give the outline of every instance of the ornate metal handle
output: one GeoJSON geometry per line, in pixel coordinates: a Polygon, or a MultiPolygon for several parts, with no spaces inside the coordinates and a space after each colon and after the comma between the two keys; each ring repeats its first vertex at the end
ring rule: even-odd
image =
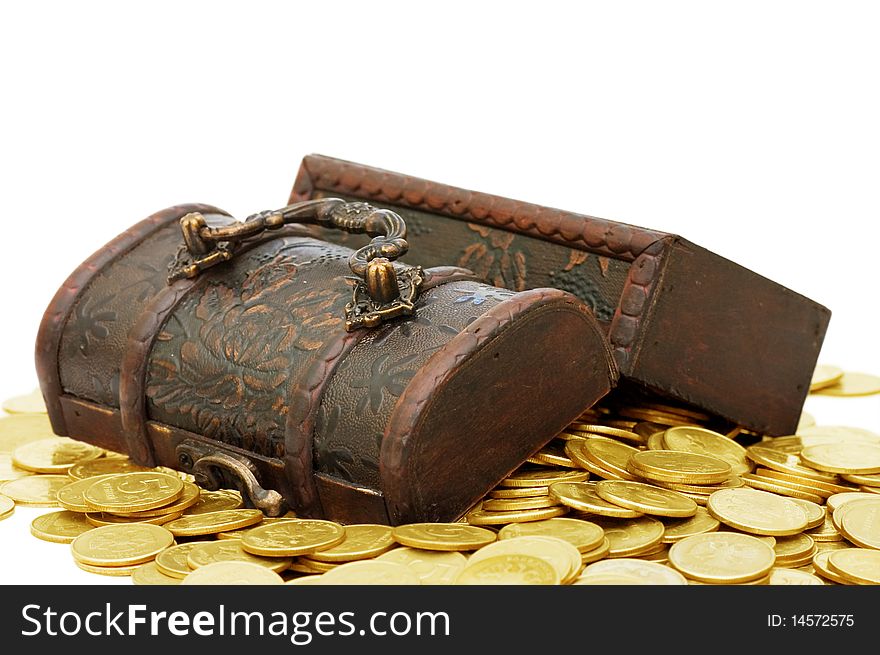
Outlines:
{"type": "Polygon", "coordinates": [[[352,298],[345,308],[346,321],[345,326],[348,331],[363,327],[374,327],[385,321],[399,316],[412,314],[419,289],[423,281],[421,267],[394,266],[393,261],[407,252],[406,226],[401,216],[390,210],[376,208],[364,202],[347,202],[335,197],[295,203],[282,209],[260,212],[235,225],[220,227],[210,227],[201,213],[191,213],[181,218],[180,223],[184,242],[169,268],[168,283],[198,276],[203,270],[233,258],[239,245],[247,239],[289,224],[313,224],[354,233],[365,233],[373,237],[370,243],[354,252],[349,259],[350,270],[356,275],[352,298]]]}

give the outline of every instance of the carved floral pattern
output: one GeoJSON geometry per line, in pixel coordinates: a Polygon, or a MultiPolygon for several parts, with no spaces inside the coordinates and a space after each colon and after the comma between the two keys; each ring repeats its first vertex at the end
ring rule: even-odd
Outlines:
{"type": "Polygon", "coordinates": [[[526,251],[516,246],[516,234],[469,223],[467,227],[478,235],[480,239],[465,247],[457,265],[471,270],[483,280],[496,286],[521,291],[526,289],[526,251]]]}

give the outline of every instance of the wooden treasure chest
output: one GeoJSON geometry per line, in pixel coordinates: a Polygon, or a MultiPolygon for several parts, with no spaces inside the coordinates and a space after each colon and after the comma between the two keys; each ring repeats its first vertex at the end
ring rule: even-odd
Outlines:
{"type": "MultiPolygon", "coordinates": [[[[333,196],[351,200],[363,200],[399,212],[406,220],[413,252],[411,263],[427,266],[452,263],[473,270],[484,282],[517,291],[550,286],[571,292],[590,306],[609,340],[621,376],[619,393],[688,404],[729,423],[761,434],[784,435],[795,431],[830,316],[829,309],[676,235],[466,190],[319,155],[304,157],[289,202],[333,196]]],[[[315,235],[344,245],[347,235],[316,228],[315,235]]]]}
{"type": "MultiPolygon", "coordinates": [[[[504,477],[612,388],[618,376],[602,325],[588,305],[567,291],[549,288],[515,291],[488,284],[468,270],[453,266],[418,267],[398,260],[407,251],[407,229],[397,212],[326,197],[259,214],[241,223],[211,205],[182,205],[163,210],[140,222],[89,257],[63,284],[46,311],[37,340],[36,359],[41,385],[54,431],[126,454],[140,464],[168,466],[194,474],[201,486],[237,486],[250,503],[273,515],[292,507],[298,514],[341,521],[392,523],[455,520],[504,477]],[[303,223],[368,235],[373,239],[356,250],[311,237],[303,223]]],[[[426,259],[442,260],[434,249],[426,259]]]]}

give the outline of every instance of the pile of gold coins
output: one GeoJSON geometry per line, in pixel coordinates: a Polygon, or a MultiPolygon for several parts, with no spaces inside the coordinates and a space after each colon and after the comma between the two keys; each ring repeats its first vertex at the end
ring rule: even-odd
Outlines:
{"type": "MultiPolygon", "coordinates": [[[[585,584],[880,584],[880,435],[856,428],[819,427],[805,414],[795,436],[768,438],[731,426],[720,427],[704,412],[650,400],[620,397],[589,410],[496,487],[458,522],[401,525],[346,525],[292,516],[265,518],[259,510],[245,509],[238,491],[202,491],[191,478],[167,468],[145,469],[121,456],[84,443],[53,436],[38,393],[9,400],[3,406],[11,415],[0,419],[0,519],[10,516],[16,505],[58,508],[33,520],[30,531],[36,538],[69,545],[73,563],[89,573],[130,577],[135,584],[585,584]]],[[[861,395],[880,392],[880,378],[818,366],[811,389],[829,395],[861,395]]]]}

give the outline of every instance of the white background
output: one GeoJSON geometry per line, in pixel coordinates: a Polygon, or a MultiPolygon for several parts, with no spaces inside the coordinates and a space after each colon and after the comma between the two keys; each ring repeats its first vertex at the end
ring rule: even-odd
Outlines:
{"type": "MultiPolygon", "coordinates": [[[[182,202],[210,202],[239,216],[284,205],[302,156],[317,152],[461,186],[680,234],[830,307],[834,314],[820,361],[880,374],[877,247],[880,240],[880,117],[878,11],[874,3],[754,2],[573,3],[545,2],[161,2],[25,2],[0,4],[0,279],[3,285],[0,398],[35,387],[33,341],[42,312],[60,283],[86,256],[132,224],[160,208],[182,202]]],[[[65,548],[31,538],[26,525],[39,511],[22,509],[0,524],[0,582],[111,582],[76,570],[65,548]]],[[[807,408],[823,423],[845,423],[880,431],[880,397],[861,399],[809,398],[807,408]]]]}

